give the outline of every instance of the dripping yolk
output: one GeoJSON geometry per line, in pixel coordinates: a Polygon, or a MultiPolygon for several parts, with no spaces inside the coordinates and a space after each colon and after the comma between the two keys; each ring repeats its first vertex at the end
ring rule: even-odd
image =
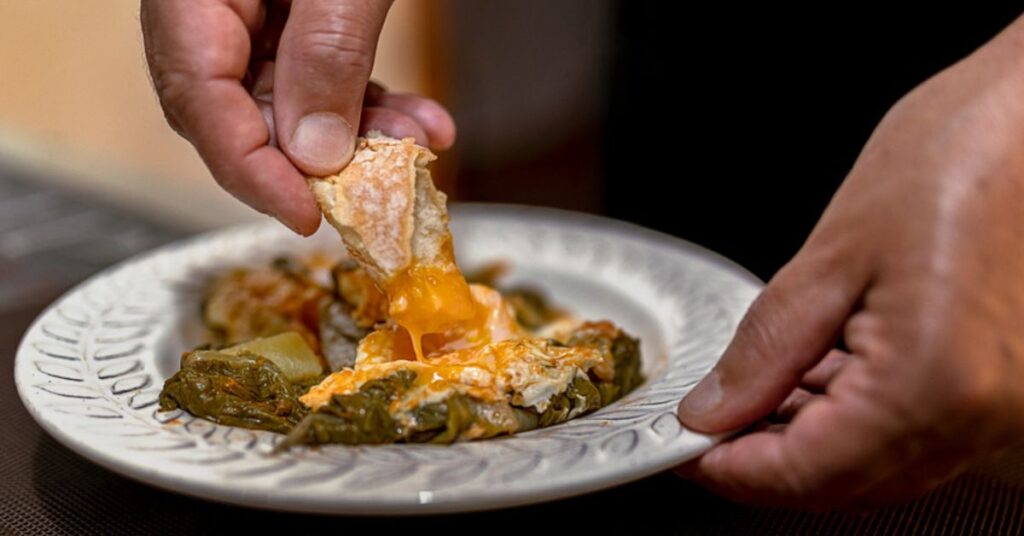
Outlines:
{"type": "Polygon", "coordinates": [[[409,333],[416,358],[422,362],[424,358],[422,339],[424,335],[442,333],[465,326],[479,316],[477,305],[464,278],[453,262],[444,267],[434,266],[414,266],[397,274],[388,281],[384,289],[390,300],[389,316],[409,333]]]}
{"type": "Polygon", "coordinates": [[[400,324],[393,326],[380,328],[366,336],[360,344],[359,354],[375,362],[386,362],[398,360],[433,360],[456,351],[481,347],[492,343],[525,336],[509,305],[497,291],[482,285],[469,285],[474,315],[468,319],[458,321],[457,326],[440,332],[424,333],[416,337],[411,336],[409,330],[400,324]],[[419,341],[419,348],[414,346],[413,340],[419,341]]]}

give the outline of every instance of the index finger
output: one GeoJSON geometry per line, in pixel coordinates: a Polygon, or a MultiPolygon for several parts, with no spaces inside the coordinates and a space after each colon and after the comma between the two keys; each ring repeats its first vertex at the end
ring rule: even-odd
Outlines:
{"type": "Polygon", "coordinates": [[[297,232],[309,235],[319,226],[320,212],[304,178],[279,149],[269,145],[270,133],[255,102],[242,85],[250,55],[250,32],[258,26],[262,11],[259,0],[148,0],[143,2],[141,16],[148,60],[155,87],[168,119],[196,149],[220,185],[237,198],[262,212],[271,214],[297,232]]]}

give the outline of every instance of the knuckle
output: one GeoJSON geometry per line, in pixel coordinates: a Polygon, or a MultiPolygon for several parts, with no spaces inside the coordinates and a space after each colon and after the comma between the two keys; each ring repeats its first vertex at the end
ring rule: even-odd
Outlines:
{"type": "Polygon", "coordinates": [[[747,356],[757,362],[761,363],[769,361],[775,338],[771,319],[771,308],[765,305],[771,298],[766,296],[769,291],[767,290],[754,301],[749,312],[744,316],[739,325],[736,337],[744,349],[747,356]]]}
{"type": "MultiPolygon", "coordinates": [[[[795,255],[794,260],[799,259],[800,271],[823,277],[835,274],[850,267],[851,263],[863,258],[862,254],[852,254],[856,248],[851,242],[853,238],[848,231],[848,226],[836,221],[836,217],[828,218],[823,216],[822,221],[812,230],[805,243],[795,255]]],[[[795,264],[791,262],[787,267],[795,264]]]]}
{"type": "Polygon", "coordinates": [[[748,357],[758,363],[766,364],[774,359],[787,354],[788,348],[780,348],[780,336],[787,324],[793,308],[792,297],[781,285],[776,284],[778,280],[774,280],[768,284],[751,305],[747,313],[740,322],[736,336],[736,341],[744,350],[748,357]]]}
{"type": "Polygon", "coordinates": [[[402,135],[412,135],[417,134],[421,129],[418,123],[411,118],[405,115],[399,115],[397,114],[390,118],[392,124],[391,128],[402,135]]]}
{"type": "Polygon", "coordinates": [[[325,18],[299,31],[296,42],[299,54],[306,61],[319,65],[325,65],[368,76],[372,70],[375,45],[370,35],[362,29],[367,24],[363,21],[353,19],[351,15],[340,14],[325,18]]]}
{"type": "MultiPolygon", "coordinates": [[[[814,235],[815,241],[802,248],[794,258],[794,261],[798,259],[800,272],[806,276],[811,276],[821,278],[834,274],[849,262],[849,256],[842,242],[831,238],[831,228],[823,231],[816,230],[819,234],[814,235]]],[[[787,263],[786,268],[796,268],[796,262],[787,263]]]]}

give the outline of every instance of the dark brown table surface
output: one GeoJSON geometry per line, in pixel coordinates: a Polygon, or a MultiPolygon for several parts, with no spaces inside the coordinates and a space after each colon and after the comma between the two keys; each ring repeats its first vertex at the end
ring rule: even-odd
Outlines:
{"type": "Polygon", "coordinates": [[[156,489],[120,476],[87,461],[50,438],[31,418],[16,395],[12,374],[15,351],[20,338],[36,315],[54,298],[87,275],[132,254],[180,237],[183,233],[148,222],[142,218],[26,179],[30,173],[0,164],[0,534],[189,534],[210,532],[303,534],[354,533],[362,529],[385,535],[392,529],[420,530],[424,527],[465,531],[480,528],[553,532],[564,527],[573,534],[704,533],[876,533],[1009,534],[1024,533],[1024,451],[1016,451],[980,465],[925,497],[868,514],[813,514],[771,508],[743,506],[725,501],[667,472],[608,490],[539,505],[474,514],[409,518],[381,518],[314,516],[254,510],[218,504],[156,489]]]}

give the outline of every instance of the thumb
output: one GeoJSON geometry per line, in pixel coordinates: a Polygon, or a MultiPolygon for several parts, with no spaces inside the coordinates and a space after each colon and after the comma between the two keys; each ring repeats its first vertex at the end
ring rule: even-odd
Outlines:
{"type": "Polygon", "coordinates": [[[714,368],[679,403],[679,418],[686,427],[705,432],[722,432],[743,427],[772,412],[800,382],[802,376],[832,348],[848,315],[859,297],[858,283],[846,267],[836,267],[834,262],[822,261],[809,254],[797,254],[767,285],[748,310],[731,342],[714,368]]]}
{"type": "Polygon", "coordinates": [[[391,0],[293,0],[288,19],[280,39],[274,77],[275,122],[280,146],[296,166],[305,173],[320,176],[335,173],[351,160],[358,131],[365,90],[372,70],[378,38],[391,0]]]}

